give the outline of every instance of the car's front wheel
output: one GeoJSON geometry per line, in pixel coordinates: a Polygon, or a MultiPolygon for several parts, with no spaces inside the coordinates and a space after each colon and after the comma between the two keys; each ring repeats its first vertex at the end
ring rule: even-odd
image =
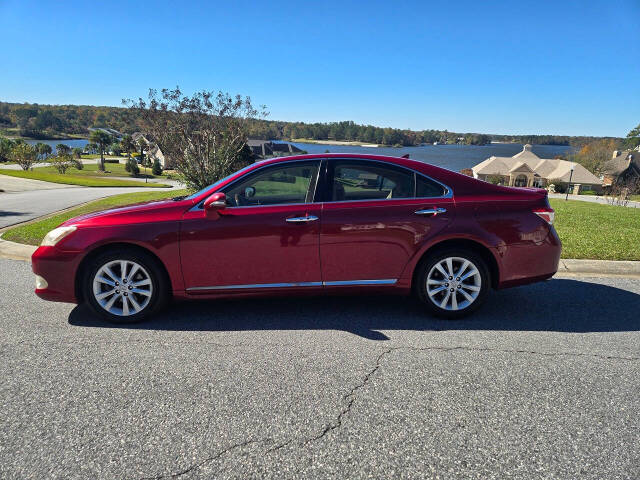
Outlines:
{"type": "Polygon", "coordinates": [[[162,307],[166,300],[167,294],[167,286],[163,273],[155,259],[149,255],[141,252],[124,249],[120,249],[112,251],[105,252],[94,259],[87,269],[83,280],[84,292],[84,297],[91,308],[98,314],[107,320],[116,323],[131,323],[143,320],[162,307]]]}
{"type": "Polygon", "coordinates": [[[471,313],[481,306],[485,299],[490,285],[490,279],[488,269],[483,259],[471,251],[456,248],[439,251],[423,262],[418,273],[416,289],[418,297],[434,315],[442,318],[455,319],[463,317],[471,313]]]}

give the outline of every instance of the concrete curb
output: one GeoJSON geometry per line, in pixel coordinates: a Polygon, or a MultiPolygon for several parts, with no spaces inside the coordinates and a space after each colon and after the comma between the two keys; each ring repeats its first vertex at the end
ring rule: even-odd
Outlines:
{"type": "MultiPolygon", "coordinates": [[[[561,259],[557,275],[562,276],[568,275],[605,276],[635,277],[640,278],[640,261],[618,261],[596,260],[566,259],[561,259]]],[[[31,256],[38,247],[8,241],[0,238],[0,258],[6,258],[10,259],[30,262],[31,256]]]]}
{"type": "Polygon", "coordinates": [[[0,258],[6,258],[10,259],[30,262],[32,253],[39,247],[17,243],[4,240],[0,238],[0,258]]]}
{"type": "Polygon", "coordinates": [[[619,261],[597,260],[571,259],[561,259],[558,271],[558,275],[570,275],[575,274],[597,276],[602,275],[611,276],[640,277],[640,261],[619,261]]]}

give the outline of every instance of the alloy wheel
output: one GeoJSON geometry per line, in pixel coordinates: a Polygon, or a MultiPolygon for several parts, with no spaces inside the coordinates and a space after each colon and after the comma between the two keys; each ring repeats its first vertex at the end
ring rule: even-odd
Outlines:
{"type": "Polygon", "coordinates": [[[96,301],[104,310],[113,315],[125,317],[135,315],[142,311],[148,306],[153,294],[153,285],[150,274],[142,265],[130,260],[114,260],[108,262],[98,269],[93,279],[93,294],[96,301]]]}
{"type": "Polygon", "coordinates": [[[426,290],[429,297],[434,304],[442,309],[450,311],[459,311],[467,308],[478,298],[482,285],[482,278],[479,270],[473,262],[465,258],[459,257],[446,257],[435,264],[428,273],[426,283],[426,290]]]}

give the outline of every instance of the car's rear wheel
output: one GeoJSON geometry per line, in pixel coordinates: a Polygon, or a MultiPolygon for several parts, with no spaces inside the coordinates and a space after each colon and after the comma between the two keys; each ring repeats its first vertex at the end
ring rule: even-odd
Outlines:
{"type": "Polygon", "coordinates": [[[468,250],[454,248],[437,252],[422,263],[418,272],[416,289],[418,297],[434,315],[442,318],[453,319],[461,318],[478,309],[485,300],[490,284],[490,278],[488,269],[483,259],[475,253],[468,250]]]}
{"type": "Polygon", "coordinates": [[[159,310],[165,303],[167,296],[167,287],[165,277],[156,260],[151,256],[142,252],[120,249],[103,253],[94,259],[86,270],[83,281],[84,297],[91,308],[102,317],[109,321],[116,323],[131,323],[140,321],[159,310]]]}

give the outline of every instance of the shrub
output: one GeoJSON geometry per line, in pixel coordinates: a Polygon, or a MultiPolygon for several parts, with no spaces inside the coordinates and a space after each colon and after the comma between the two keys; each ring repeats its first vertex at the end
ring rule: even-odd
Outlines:
{"type": "Polygon", "coordinates": [[[488,175],[486,179],[487,182],[496,185],[502,185],[504,181],[504,177],[500,175],[494,174],[490,175],[488,175]]]}
{"type": "Polygon", "coordinates": [[[137,176],[140,172],[140,170],[136,160],[133,158],[129,159],[128,159],[125,165],[125,170],[130,173],[134,176],[137,176]]]}
{"type": "Polygon", "coordinates": [[[559,179],[549,179],[547,183],[549,185],[553,184],[555,189],[556,194],[557,193],[566,193],[567,189],[567,184],[563,182],[559,179]]]}
{"type": "Polygon", "coordinates": [[[72,158],[72,166],[78,170],[82,170],[84,168],[84,164],[82,162],[79,158],[72,158]]]}
{"type": "Polygon", "coordinates": [[[70,154],[59,154],[49,160],[57,171],[61,174],[65,174],[67,170],[73,166],[74,162],[70,154]]]}
{"type": "Polygon", "coordinates": [[[162,168],[160,164],[159,160],[156,156],[154,159],[152,170],[152,173],[153,175],[158,176],[162,174],[162,168]]]}

